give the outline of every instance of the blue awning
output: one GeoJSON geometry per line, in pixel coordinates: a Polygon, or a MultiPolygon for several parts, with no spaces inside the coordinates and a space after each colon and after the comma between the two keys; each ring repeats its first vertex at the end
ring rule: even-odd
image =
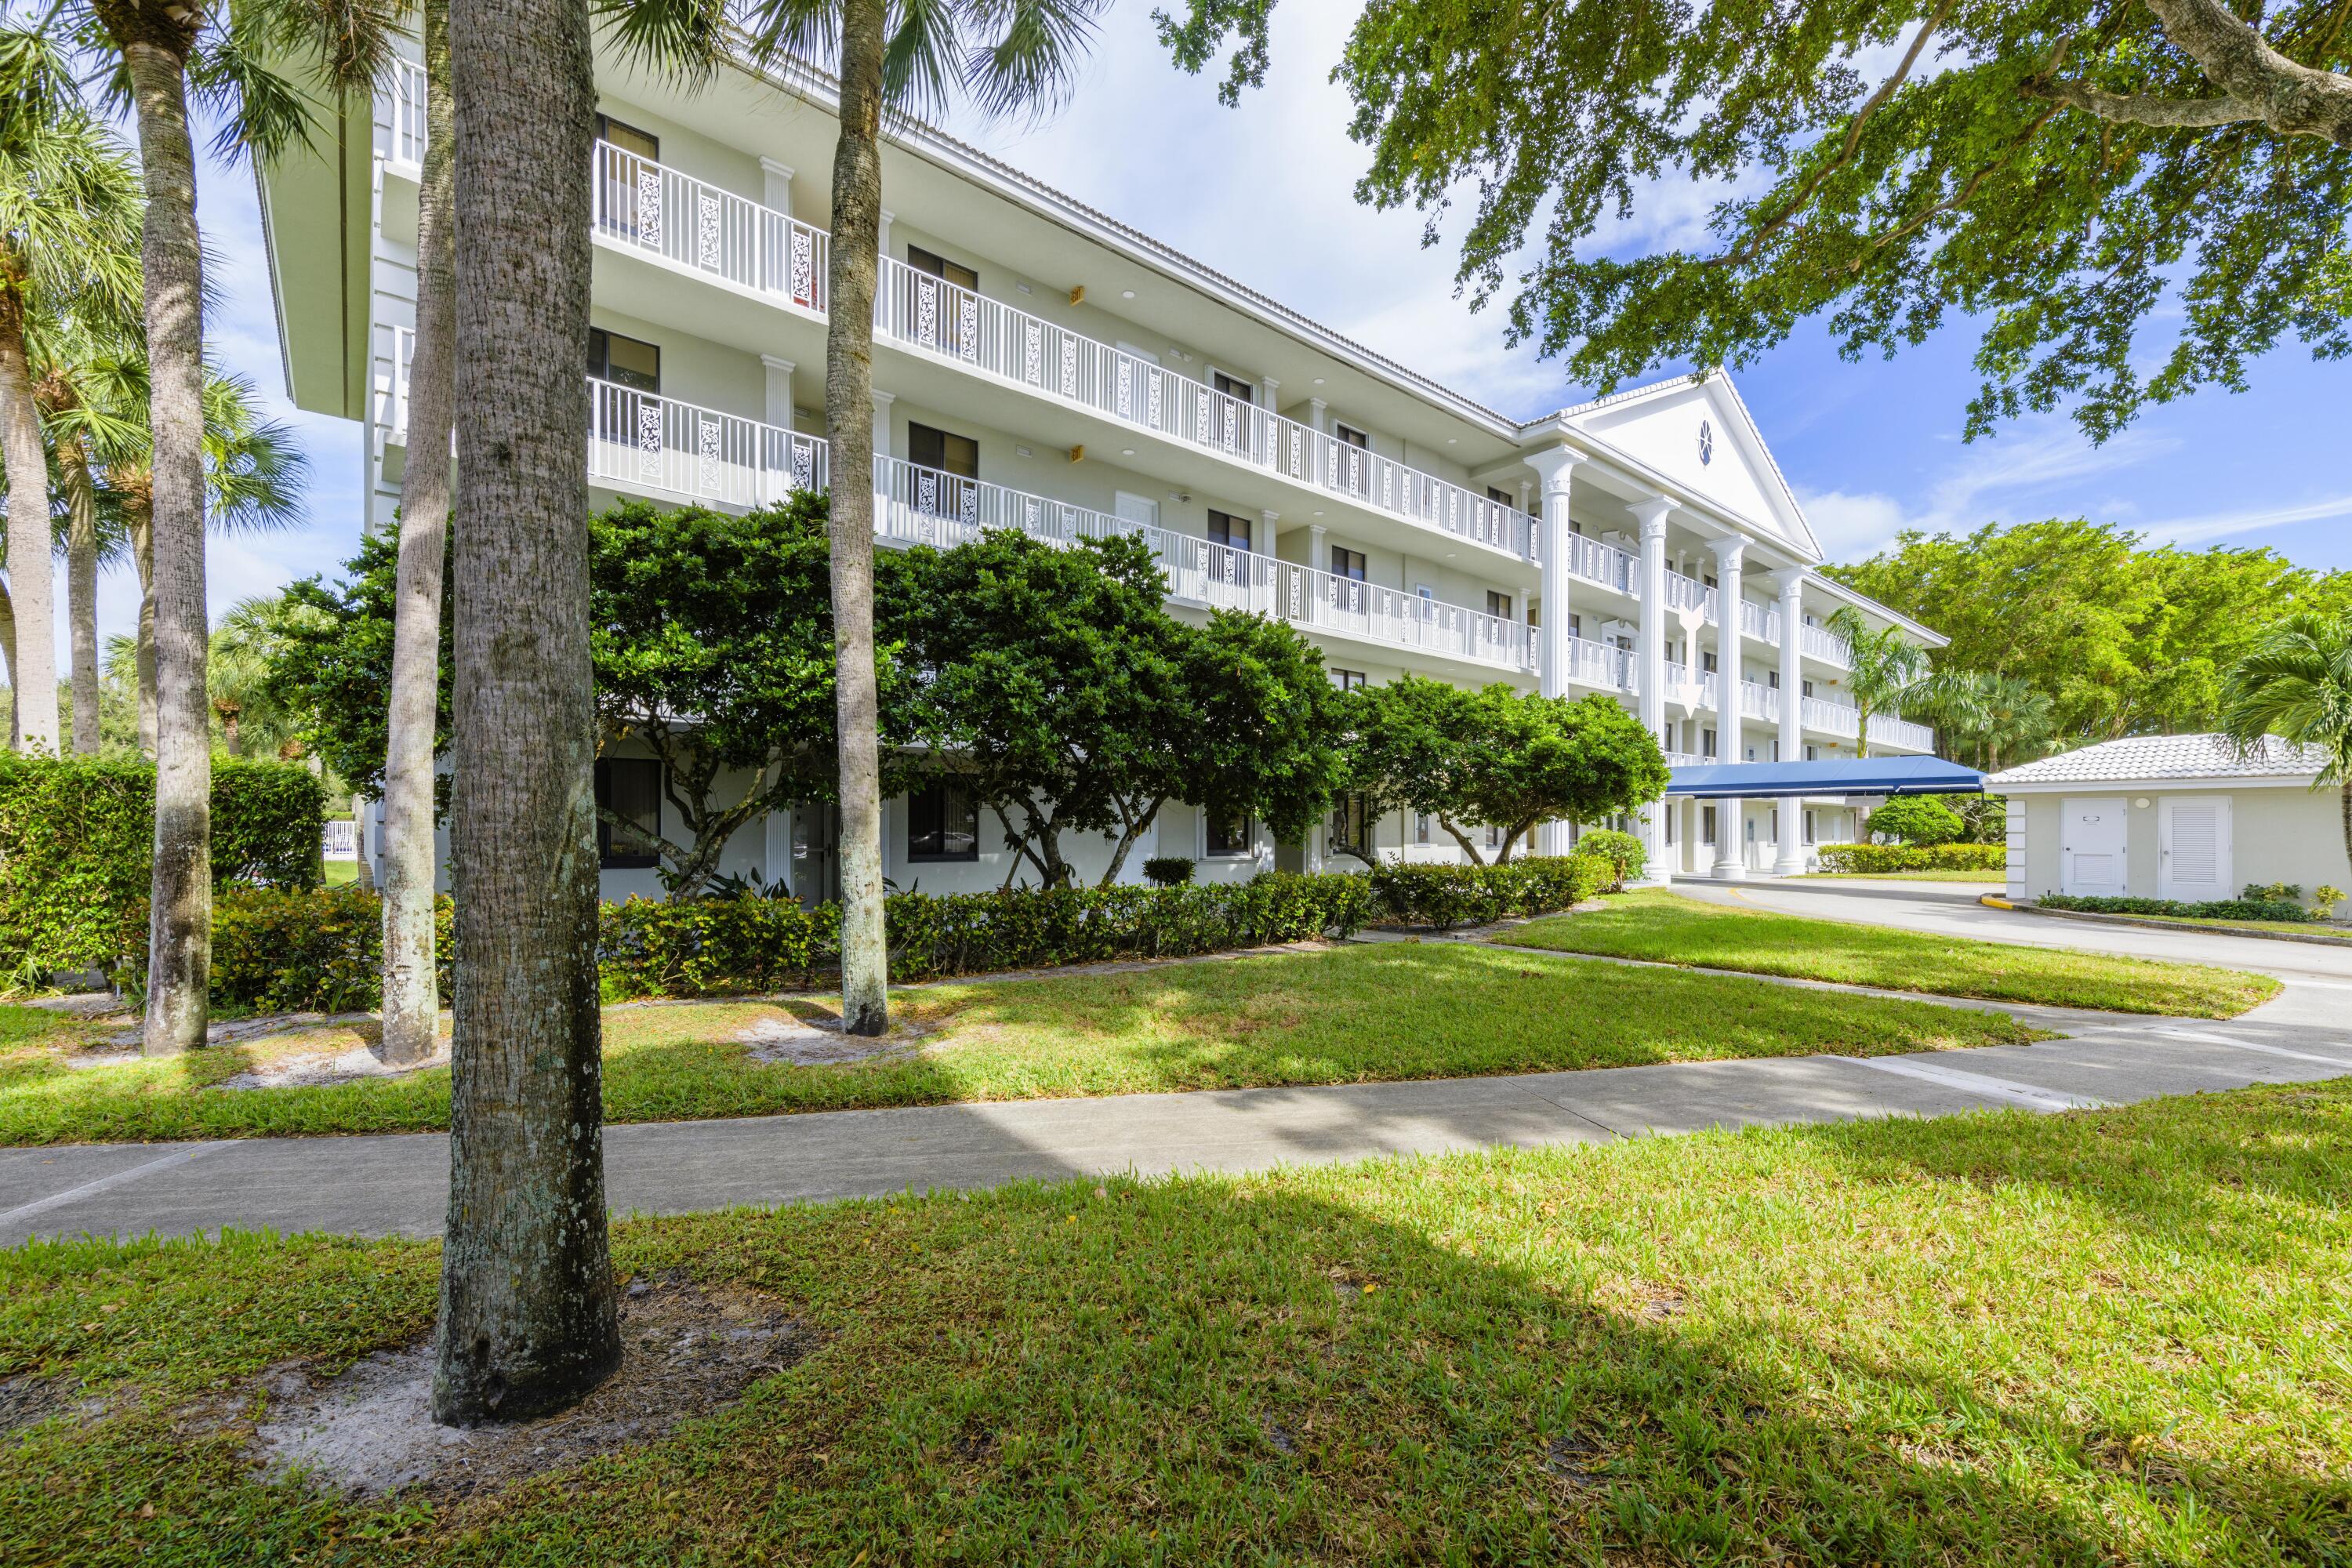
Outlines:
{"type": "Polygon", "coordinates": [[[1832,795],[1981,794],[1983,774],[1978,771],[1940,758],[1922,756],[1884,756],[1806,762],[1715,763],[1671,768],[1668,797],[1727,798],[1770,798],[1832,795]]]}

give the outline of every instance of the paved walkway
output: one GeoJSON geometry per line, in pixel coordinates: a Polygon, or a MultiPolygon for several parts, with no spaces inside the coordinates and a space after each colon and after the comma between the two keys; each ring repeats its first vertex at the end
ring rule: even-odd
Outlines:
{"type": "MultiPolygon", "coordinates": [[[[2343,1029],[2252,1018],[2221,1023],[2015,1009],[2033,1021],[2070,1029],[2065,1040],[1866,1059],[1825,1056],[1678,1064],[1498,1078],[984,1104],[614,1127],[607,1131],[608,1191],[614,1212],[671,1213],[1128,1172],[1226,1171],[1491,1146],[1582,1142],[1704,1129],[2011,1108],[2042,1111],[2352,1073],[2352,1039],[2343,1029]]],[[[179,1235],[237,1227],[427,1236],[438,1233],[446,1205],[447,1141],[441,1134],[0,1150],[0,1246],[56,1234],[179,1235]]]]}
{"type": "Polygon", "coordinates": [[[1986,889],[1969,885],[1890,879],[1759,879],[1731,884],[1677,879],[1675,890],[1716,901],[1999,942],[2214,964],[2273,974],[2288,983],[2286,992],[2247,1016],[2250,1020],[2340,1026],[2352,1014],[2352,948],[2284,942],[2206,931],[2105,925],[1988,907],[1976,900],[1986,889]]]}

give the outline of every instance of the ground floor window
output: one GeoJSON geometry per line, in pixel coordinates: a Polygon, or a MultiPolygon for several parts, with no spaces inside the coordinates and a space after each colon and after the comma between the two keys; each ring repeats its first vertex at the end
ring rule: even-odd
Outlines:
{"type": "Polygon", "coordinates": [[[960,784],[936,784],[908,795],[907,857],[910,862],[969,861],[977,859],[977,807],[970,791],[960,784]]]}
{"type": "Polygon", "coordinates": [[[1503,841],[1503,829],[1499,825],[1488,824],[1486,827],[1486,847],[1493,850],[1500,850],[1503,841]]]}
{"type": "MultiPolygon", "coordinates": [[[[1334,852],[1353,854],[1367,861],[1370,859],[1372,827],[1368,797],[1360,793],[1339,796],[1329,817],[1328,848],[1334,852]]],[[[1232,853],[1247,853],[1246,847],[1232,853]]]]}
{"type": "Polygon", "coordinates": [[[1817,843],[1816,822],[1816,814],[1813,808],[1806,808],[1803,815],[1803,843],[1809,846],[1817,843]]]}
{"type": "Polygon", "coordinates": [[[1706,845],[1712,846],[1718,842],[1717,810],[1717,806],[1707,805],[1701,808],[1702,842],[1706,845]]]}
{"type": "Polygon", "coordinates": [[[594,793],[600,814],[597,831],[600,869],[650,869],[659,865],[656,846],[660,829],[660,762],[653,759],[598,759],[594,772],[594,793]],[[618,825],[603,814],[608,812],[621,819],[618,825]]]}
{"type": "Polygon", "coordinates": [[[1245,814],[1227,816],[1210,814],[1204,816],[1204,855],[1214,858],[1245,857],[1254,853],[1254,819],[1245,814]]]}
{"type": "Polygon", "coordinates": [[[1717,751],[1717,731],[1712,728],[1701,728],[1701,755],[1709,759],[1716,758],[1717,751]]]}
{"type": "Polygon", "coordinates": [[[1415,843],[1424,847],[1431,843],[1431,818],[1426,813],[1415,815],[1414,823],[1415,843]]]}

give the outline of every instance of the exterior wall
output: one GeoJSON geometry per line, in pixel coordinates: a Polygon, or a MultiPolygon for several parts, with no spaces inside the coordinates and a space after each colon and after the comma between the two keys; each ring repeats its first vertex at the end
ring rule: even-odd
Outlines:
{"type": "Polygon", "coordinates": [[[2011,795],[2008,892],[2011,898],[2029,899],[2060,891],[2062,803],[2068,798],[2118,796],[2126,800],[2126,871],[2129,896],[2160,898],[2160,803],[2165,796],[2225,796],[2231,801],[2232,858],[2230,896],[2247,884],[2281,882],[2301,886],[2307,895],[2323,884],[2352,890],[2352,868],[2343,842],[2338,798],[2333,788],[2315,791],[2298,785],[2230,788],[2224,781],[2141,782],[2091,785],[2070,792],[2011,795]]]}

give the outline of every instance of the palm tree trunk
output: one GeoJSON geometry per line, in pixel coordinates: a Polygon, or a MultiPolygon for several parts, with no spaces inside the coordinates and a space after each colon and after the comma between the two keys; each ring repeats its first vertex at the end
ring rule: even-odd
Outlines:
{"type": "Polygon", "coordinates": [[[205,1043],[211,950],[210,775],[202,436],[202,252],[195,216],[194,170],[185,98],[185,58],[193,40],[189,14],[173,5],[129,6],[131,26],[115,26],[136,109],[146,198],[142,250],[150,376],[152,495],[150,524],[156,675],[156,799],[147,1004],[142,1050],[151,1056],[176,1053],[205,1043]]]}
{"type": "Polygon", "coordinates": [[[17,681],[16,675],[16,622],[12,600],[5,585],[0,585],[0,659],[5,659],[9,690],[10,748],[14,749],[16,737],[17,681]]]}
{"type": "Polygon", "coordinates": [[[72,748],[77,754],[94,755],[101,747],[101,703],[96,613],[98,546],[95,492],[84,446],[78,436],[59,443],[59,458],[69,500],[68,592],[71,671],[72,748]]]}
{"type": "Polygon", "coordinates": [[[16,723],[14,745],[21,751],[56,752],[59,740],[52,558],[54,546],[47,460],[24,337],[22,287],[0,289],[0,452],[6,461],[8,520],[5,563],[16,612],[12,685],[16,692],[16,723]]]}
{"type": "Polygon", "coordinates": [[[455,628],[452,860],[458,925],[451,1118],[452,1164],[433,1410],[438,1421],[463,1426],[524,1419],[570,1405],[612,1373],[621,1354],[609,1256],[602,1152],[594,741],[588,622],[587,390],[582,369],[591,279],[589,182],[594,89],[587,0],[454,0],[449,23],[456,150],[464,176],[457,187],[454,260],[457,401],[484,416],[458,423],[455,628]]]}
{"type": "Polygon", "coordinates": [[[2341,829],[2348,860],[2352,858],[2352,775],[2347,775],[2339,786],[2339,811],[2341,829]]]}
{"type": "Polygon", "coordinates": [[[435,946],[435,742],[436,735],[441,613],[451,473],[448,457],[454,415],[454,371],[451,209],[455,197],[454,97],[449,89],[447,0],[425,0],[422,27],[427,86],[427,132],[420,182],[415,337],[408,383],[409,429],[403,484],[384,789],[382,1037],[384,1060],[402,1065],[426,1059],[436,1046],[438,1012],[435,946]]]}
{"type": "Polygon", "coordinates": [[[826,422],[831,448],[831,591],[835,631],[842,916],[843,1027],[849,1035],[877,1036],[887,1029],[887,958],[883,897],[877,688],[873,642],[872,396],[873,308],[877,283],[881,188],[878,148],[885,20],[884,0],[845,0],[840,60],[840,131],[833,174],[826,371],[826,422]]]}

